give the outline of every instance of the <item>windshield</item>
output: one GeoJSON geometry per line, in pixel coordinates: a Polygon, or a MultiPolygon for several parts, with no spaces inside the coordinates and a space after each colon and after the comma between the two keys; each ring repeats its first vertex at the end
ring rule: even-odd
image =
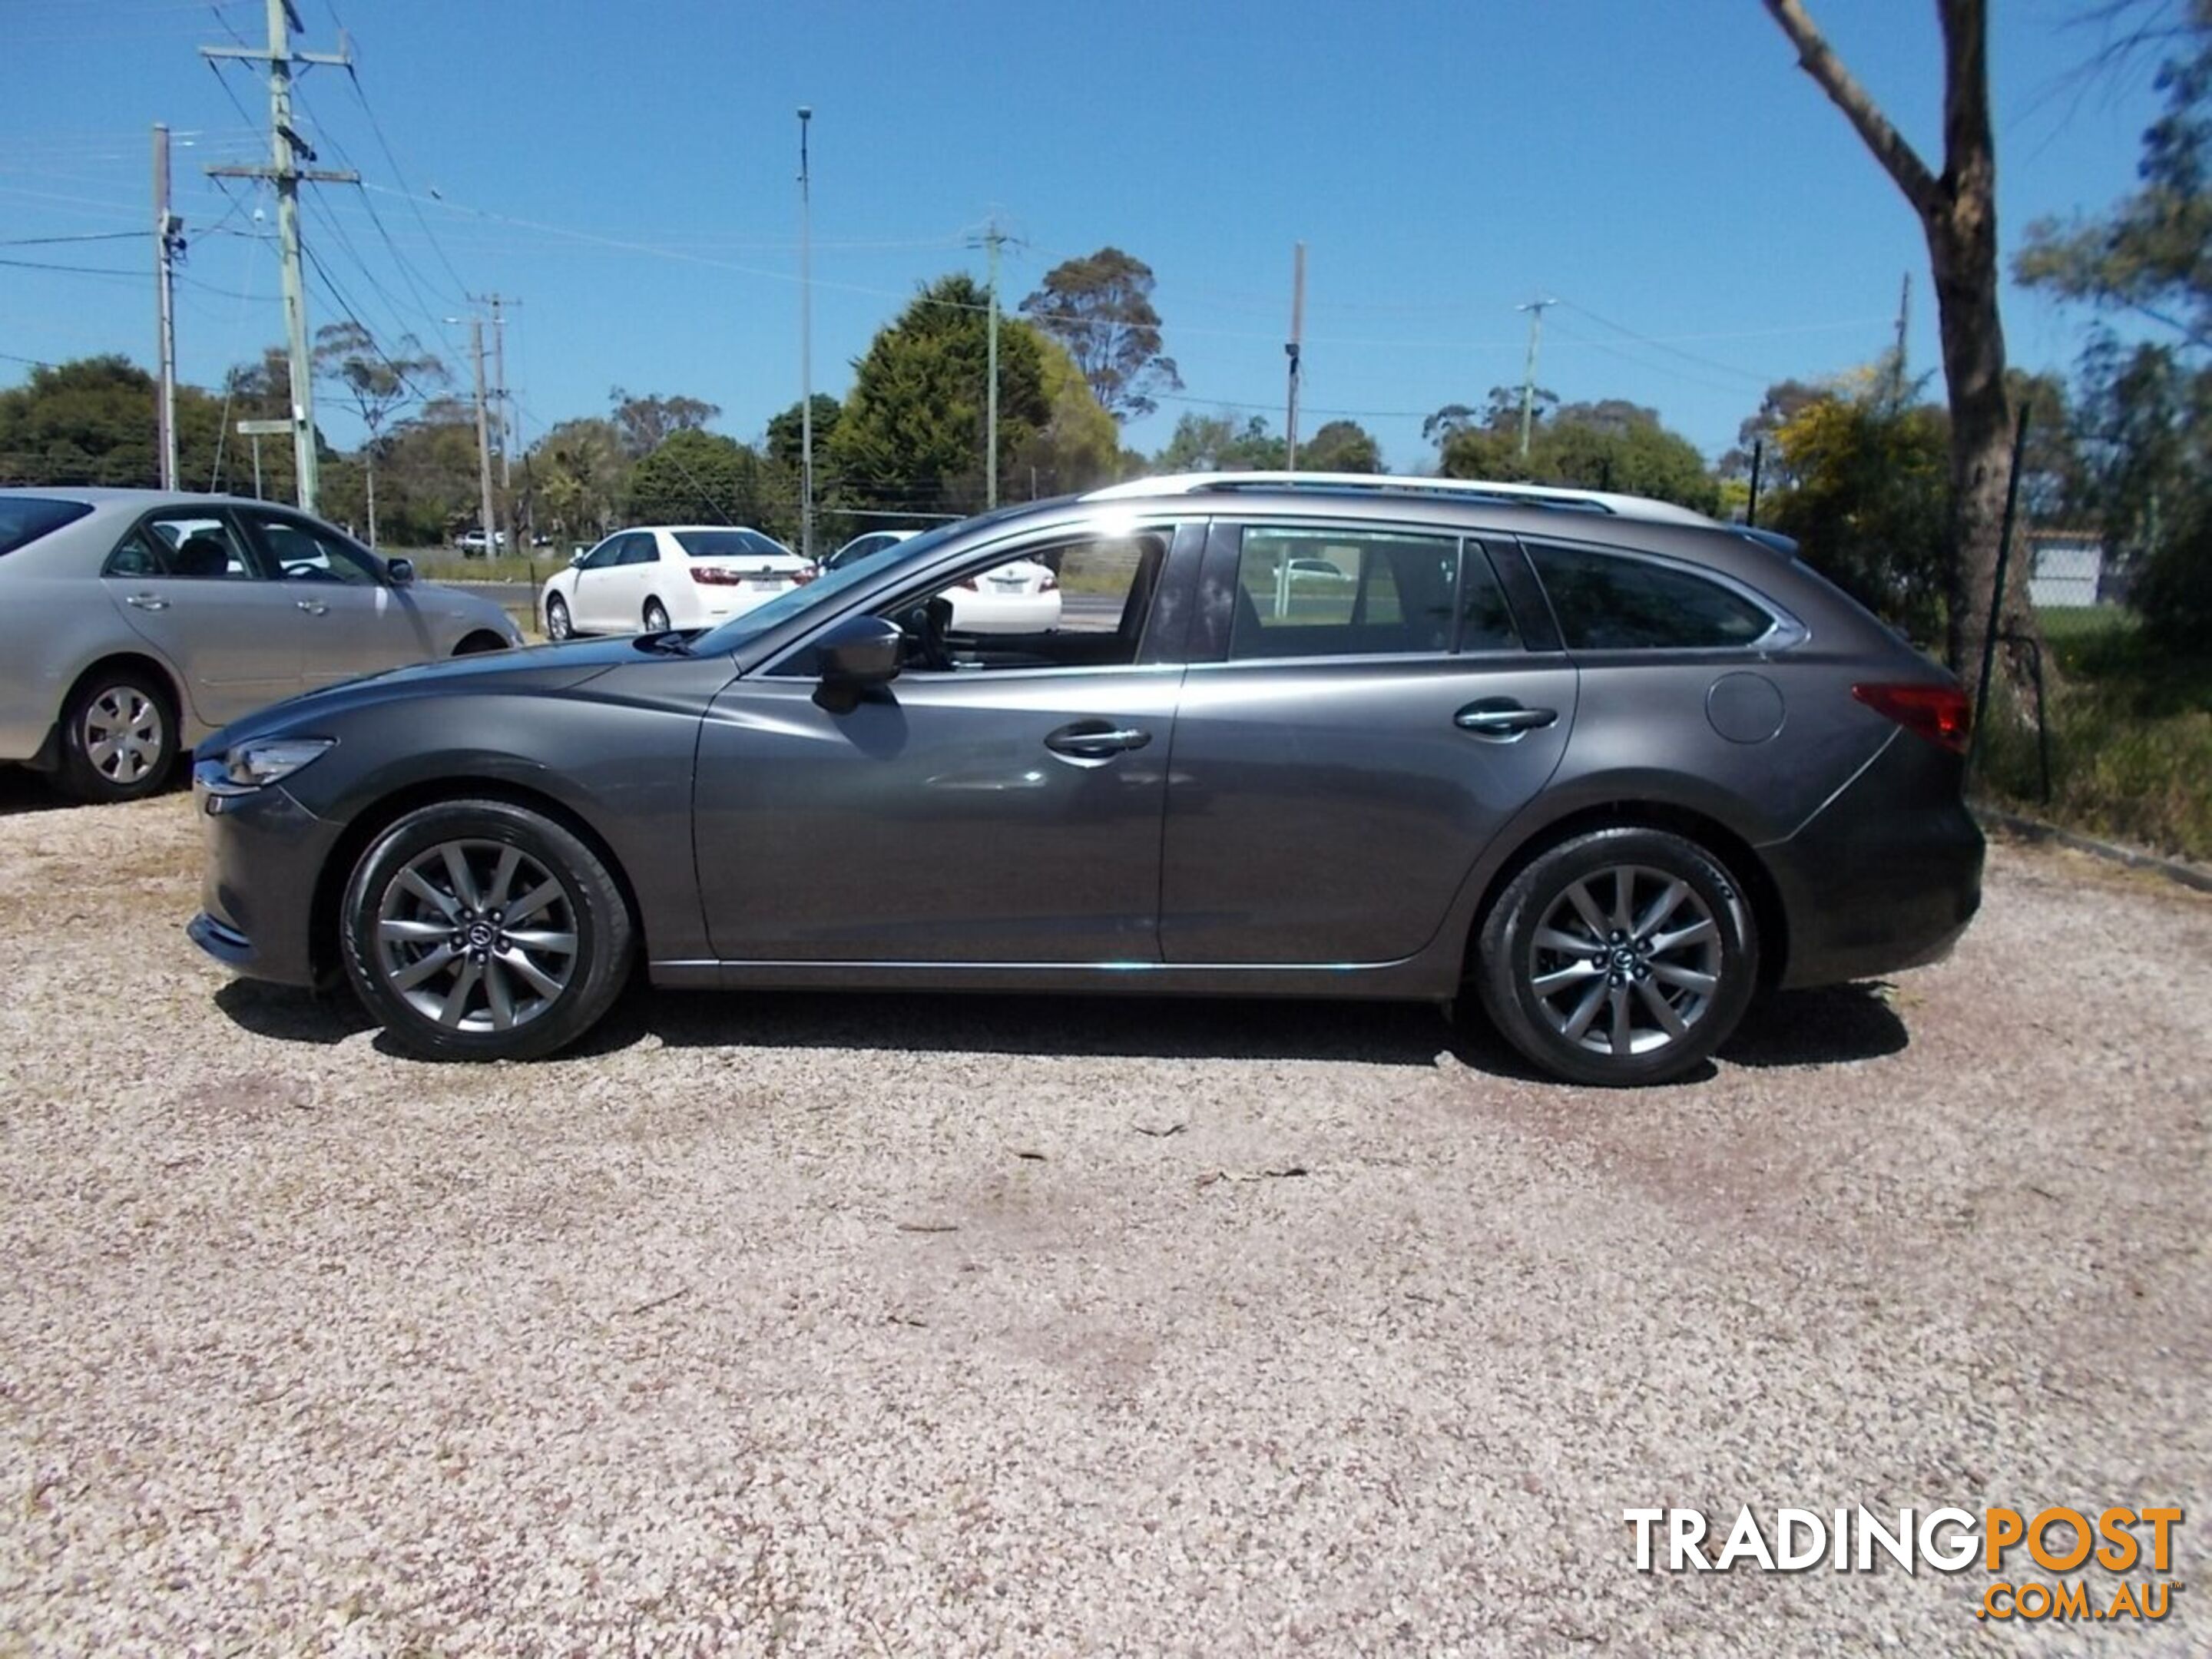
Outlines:
{"type": "Polygon", "coordinates": [[[792,589],[737,617],[692,642],[692,653],[701,655],[732,652],[750,639],[819,605],[833,601],[845,592],[908,560],[926,556],[962,525],[949,525],[908,539],[894,543],[849,560],[820,574],[813,581],[792,589]]]}
{"type": "Polygon", "coordinates": [[[9,553],[93,511],[88,503],[35,497],[0,496],[0,555],[9,553]]]}
{"type": "Polygon", "coordinates": [[[769,556],[794,556],[788,550],[758,532],[735,530],[686,530],[672,532],[678,544],[691,558],[732,558],[769,556]]]}

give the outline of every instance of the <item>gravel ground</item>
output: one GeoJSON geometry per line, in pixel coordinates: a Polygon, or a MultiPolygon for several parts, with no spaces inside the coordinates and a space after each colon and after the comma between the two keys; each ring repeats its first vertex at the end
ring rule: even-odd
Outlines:
{"type": "Polygon", "coordinates": [[[2075,1651],[2124,1634],[2134,1654],[2211,1648],[2200,1520],[2180,1529],[2174,1613],[2146,1629],[1981,1624],[1982,1573],[1638,1574],[1624,1508],[2008,1504],[2194,1504],[2212,1471],[2207,1115],[2212,903],[2061,853],[1998,848],[1985,915],[1953,961],[1887,988],[1790,998],[1754,1020],[1706,1079],[1626,1097],[1540,1084],[1419,1008],[988,999],[633,996],[587,1054],[536,1066],[428,1067],[387,1054],[354,1010],[229,981],[185,944],[198,853],[186,802],[68,811],[9,782],[0,806],[0,1651],[111,1653],[974,1652],[1685,1653],[2075,1651]]]}

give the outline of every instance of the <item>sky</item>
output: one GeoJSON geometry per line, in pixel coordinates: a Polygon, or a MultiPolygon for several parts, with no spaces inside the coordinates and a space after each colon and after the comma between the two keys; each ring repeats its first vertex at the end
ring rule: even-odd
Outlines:
{"type": "MultiPolygon", "coordinates": [[[[1001,291],[1011,309],[1060,261],[1111,243],[1146,260],[1184,392],[1124,429],[1125,444],[1156,450],[1184,411],[1261,413],[1280,430],[1294,245],[1308,247],[1303,430],[1343,414],[1361,421],[1398,471],[1432,465],[1422,417],[1522,378],[1531,300],[1547,299],[1538,382],[1567,399],[1630,398],[1717,457],[1772,380],[1842,374],[1887,349],[1909,271],[1912,367],[1938,364],[1924,245],[1912,214],[1755,0],[1388,0],[1379,4],[1140,0],[1083,7],[977,0],[300,0],[299,50],[334,52],[345,31],[356,69],[311,68],[300,77],[296,124],[325,167],[356,169],[363,183],[303,187],[312,325],[356,316],[387,347],[411,333],[466,380],[471,296],[507,295],[506,368],[525,441],[565,417],[606,412],[611,388],[701,398],[721,406],[717,428],[750,441],[801,389],[798,106],[811,106],[813,386],[842,397],[869,341],[922,283],[954,269],[985,274],[978,236],[994,221],[1009,235],[1001,291]]],[[[46,362],[112,350],[153,361],[149,127],[174,131],[175,204],[191,242],[176,315],[179,375],[204,386],[283,337],[269,187],[206,178],[204,167],[267,160],[264,72],[203,60],[198,46],[265,40],[265,0],[0,0],[9,94],[0,105],[0,386],[46,362]]],[[[2147,66],[2124,82],[2081,76],[2100,39],[2087,0],[2002,0],[1991,30],[2002,242],[2008,256],[2033,218],[2096,211],[2127,190],[2154,102],[2147,66]]],[[[1907,137],[1940,168],[1940,43],[1926,0],[1814,0],[1814,15],[1907,137]]],[[[2035,369],[2071,366],[2091,319],[2012,289],[2004,302],[2012,362],[2035,369]]],[[[341,445],[361,433],[326,398],[317,416],[341,445]]]]}

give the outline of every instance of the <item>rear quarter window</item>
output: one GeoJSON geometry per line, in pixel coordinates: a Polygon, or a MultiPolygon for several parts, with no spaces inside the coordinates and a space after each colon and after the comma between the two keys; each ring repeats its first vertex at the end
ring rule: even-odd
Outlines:
{"type": "Polygon", "coordinates": [[[36,497],[0,497],[0,556],[14,551],[89,514],[94,510],[88,503],[36,497]]]}
{"type": "Polygon", "coordinates": [[[1766,610],[1721,584],[1684,570],[1627,556],[1530,542],[1528,551],[1550,599],[1566,648],[1588,651],[1704,649],[1747,647],[1771,630],[1776,620],[1766,610]]]}

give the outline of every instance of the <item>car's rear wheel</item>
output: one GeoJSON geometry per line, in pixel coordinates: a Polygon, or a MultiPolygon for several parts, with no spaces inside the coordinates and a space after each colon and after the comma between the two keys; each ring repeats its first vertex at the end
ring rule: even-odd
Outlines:
{"type": "Polygon", "coordinates": [[[501,801],[465,800],[423,807],[399,819],[376,838],[357,863],[341,903],[347,972],[364,1003],[395,1042],[412,1054],[438,1059],[519,1059],[546,1055],[577,1039],[602,1017],[622,989],[632,953],[634,928],[620,890],[599,854],[564,826],[530,809],[501,801]]]}
{"type": "Polygon", "coordinates": [[[1669,1081],[1703,1062],[1737,1025],[1754,990],[1759,958],[1755,921],[1741,884],[1711,852],[1680,836],[1650,829],[1618,827],[1577,836],[1541,854],[1514,878],[1492,908],[1481,931],[1476,976],[1483,1005],[1501,1035],[1535,1066],[1567,1080],[1608,1087],[1669,1081]]]}
{"type": "Polygon", "coordinates": [[[557,642],[573,638],[574,630],[568,606],[560,595],[549,596],[545,605],[546,628],[549,639],[557,642]]]}
{"type": "Polygon", "coordinates": [[[644,631],[649,635],[668,631],[671,624],[668,612],[661,602],[655,599],[647,600],[643,608],[642,619],[644,631]]]}
{"type": "Polygon", "coordinates": [[[177,723],[164,688],[143,669],[118,668],[94,672],[77,688],[64,713],[62,756],[58,781],[64,791],[79,800],[96,804],[133,800],[155,793],[166,784],[177,756],[177,723]]]}

